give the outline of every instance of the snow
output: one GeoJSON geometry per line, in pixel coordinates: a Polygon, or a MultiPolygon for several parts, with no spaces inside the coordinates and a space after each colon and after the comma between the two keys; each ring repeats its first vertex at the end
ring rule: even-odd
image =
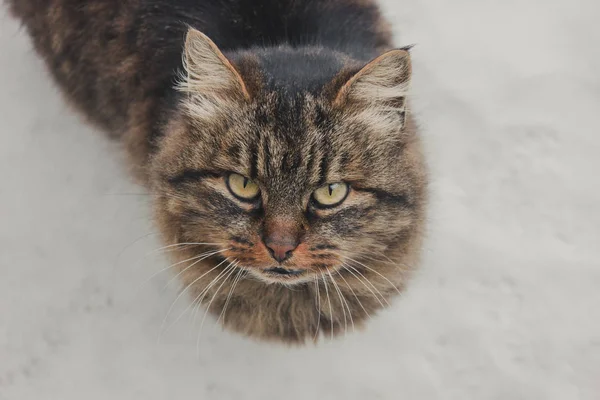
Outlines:
{"type": "MultiPolygon", "coordinates": [[[[131,183],[116,145],[82,121],[63,101],[16,21],[0,16],[0,400],[141,399],[359,399],[600,399],[600,158],[600,58],[599,2],[592,0],[455,0],[388,1],[384,4],[402,44],[418,43],[414,50],[413,108],[420,120],[431,169],[433,199],[423,267],[401,299],[373,320],[366,331],[315,346],[292,348],[256,342],[222,331],[208,319],[196,351],[198,327],[186,316],[159,337],[164,319],[178,291],[167,272],[148,278],[168,265],[165,257],[151,251],[159,247],[144,190],[131,183]]],[[[167,327],[186,309],[186,302],[180,299],[167,319],[167,327]]]]}

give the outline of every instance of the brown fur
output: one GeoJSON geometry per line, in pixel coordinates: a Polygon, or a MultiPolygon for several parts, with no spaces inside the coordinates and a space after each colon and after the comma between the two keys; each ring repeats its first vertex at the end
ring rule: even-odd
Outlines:
{"type": "MultiPolygon", "coordinates": [[[[408,108],[407,96],[410,79],[410,56],[406,50],[391,50],[389,27],[370,0],[305,0],[301,10],[314,8],[317,16],[346,17],[355,22],[349,30],[340,25],[341,40],[329,34],[298,44],[292,36],[279,37],[270,25],[232,38],[193,11],[194,4],[179,0],[178,7],[155,0],[90,0],[83,3],[72,0],[10,0],[13,12],[22,19],[66,96],[95,123],[123,141],[135,171],[153,194],[155,217],[166,245],[172,246],[177,271],[194,304],[202,304],[227,328],[257,338],[299,343],[359,327],[404,289],[411,271],[417,266],[423,234],[427,192],[427,178],[416,127],[408,108]],[[319,208],[311,194],[326,183],[347,182],[351,189],[344,202],[333,208],[319,208]],[[225,181],[231,172],[246,176],[260,186],[261,194],[255,202],[240,201],[229,190],[225,181]],[[265,244],[265,237],[293,237],[300,241],[291,258],[276,263],[265,244]],[[261,47],[252,42],[233,46],[254,33],[259,39],[272,35],[272,46],[261,47]],[[272,267],[300,271],[299,277],[274,277],[265,272],[272,267]],[[205,35],[187,25],[197,26],[221,39],[219,47],[205,35]],[[178,24],[184,14],[188,25],[178,24]]],[[[302,1],[281,2],[289,5],[285,19],[294,22],[302,1]]],[[[311,19],[299,26],[310,26],[311,19]]]]}

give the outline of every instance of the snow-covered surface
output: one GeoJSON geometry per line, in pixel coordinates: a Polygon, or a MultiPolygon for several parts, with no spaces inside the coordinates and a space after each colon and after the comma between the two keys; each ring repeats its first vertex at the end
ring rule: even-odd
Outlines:
{"type": "MultiPolygon", "coordinates": [[[[402,44],[417,43],[414,53],[414,110],[420,116],[433,179],[430,233],[423,267],[402,299],[371,322],[367,331],[313,347],[294,349],[258,343],[222,331],[210,320],[204,327],[198,355],[195,342],[198,329],[186,315],[157,341],[164,318],[177,292],[168,274],[151,275],[168,265],[163,257],[147,253],[160,246],[153,234],[145,192],[129,182],[117,147],[87,125],[65,105],[16,21],[0,16],[0,400],[191,399],[319,399],[557,399],[600,399],[600,84],[600,27],[600,2],[569,0],[487,1],[389,0],[386,5],[402,44]]],[[[185,308],[185,301],[178,301],[168,320],[170,324],[185,308]]]]}

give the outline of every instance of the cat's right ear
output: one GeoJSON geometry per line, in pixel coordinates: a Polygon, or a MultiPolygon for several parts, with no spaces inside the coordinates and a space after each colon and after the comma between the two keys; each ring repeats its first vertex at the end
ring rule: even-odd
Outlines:
{"type": "Polygon", "coordinates": [[[241,76],[234,66],[223,54],[212,40],[196,29],[189,28],[185,41],[183,60],[184,64],[184,74],[179,85],[179,90],[201,98],[235,99],[245,101],[250,100],[250,95],[241,76]]]}

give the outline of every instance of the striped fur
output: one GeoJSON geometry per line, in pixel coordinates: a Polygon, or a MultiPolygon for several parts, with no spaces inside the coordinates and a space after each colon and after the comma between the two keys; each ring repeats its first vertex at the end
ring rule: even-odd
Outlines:
{"type": "Polygon", "coordinates": [[[191,300],[203,305],[227,328],[256,338],[298,343],[360,326],[404,289],[411,272],[418,264],[427,200],[427,177],[416,126],[409,111],[410,57],[408,51],[392,49],[389,29],[372,0],[87,0],[84,5],[74,0],[7,0],[14,14],[21,19],[66,97],[96,124],[123,142],[137,175],[153,194],[156,221],[166,245],[175,245],[173,254],[184,287],[190,286],[191,300]],[[295,231],[300,241],[291,258],[279,263],[272,258],[263,241],[267,229],[295,231]],[[318,208],[311,194],[326,183],[345,182],[352,188],[342,205],[331,208],[318,208]],[[259,185],[262,194],[253,202],[242,202],[230,192],[225,181],[231,172],[246,176],[259,185]],[[283,267],[303,272],[296,278],[273,278],[263,272],[271,267],[283,267]],[[207,251],[212,255],[196,263],[182,262],[207,251]],[[212,243],[208,245],[187,245],[183,243],[212,243]]]}

